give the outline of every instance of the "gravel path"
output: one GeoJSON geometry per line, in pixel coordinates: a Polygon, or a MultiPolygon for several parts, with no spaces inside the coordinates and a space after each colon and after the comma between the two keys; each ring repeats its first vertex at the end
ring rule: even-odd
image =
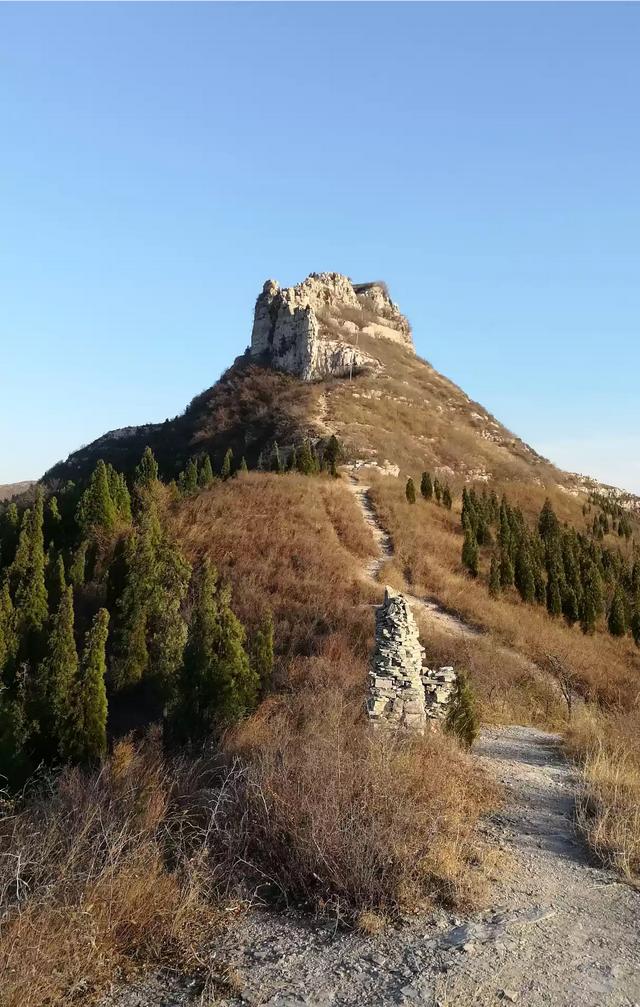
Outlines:
{"type": "Polygon", "coordinates": [[[173,1007],[195,1003],[283,1007],[350,1007],[405,1005],[456,1007],[520,1002],[528,1007],[629,1007],[640,1004],[640,896],[610,872],[594,865],[573,829],[574,782],[571,769],[559,753],[557,737],[527,727],[485,729],[475,751],[505,788],[505,804],[487,825],[491,835],[504,851],[504,864],[492,893],[493,909],[463,918],[438,910],[431,916],[403,924],[375,938],[342,932],[300,916],[251,911],[234,928],[219,957],[233,963],[244,986],[237,996],[202,1001],[194,988],[162,975],[108,998],[108,1007],[173,1007]]]}

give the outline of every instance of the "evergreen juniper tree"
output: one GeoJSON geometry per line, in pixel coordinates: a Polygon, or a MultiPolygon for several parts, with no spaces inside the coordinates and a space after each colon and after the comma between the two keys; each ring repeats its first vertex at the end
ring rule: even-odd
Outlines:
{"type": "Polygon", "coordinates": [[[409,477],[406,484],[405,489],[405,493],[407,501],[411,504],[415,504],[416,500],[415,486],[412,478],[409,477]]]}
{"type": "Polygon", "coordinates": [[[278,474],[284,474],[284,466],[277,442],[274,442],[271,459],[271,470],[278,474]]]}
{"type": "Polygon", "coordinates": [[[478,546],[473,532],[469,527],[465,532],[462,550],[462,562],[473,578],[477,577],[478,573],[478,546]]]}
{"type": "Polygon", "coordinates": [[[444,487],[442,495],[442,502],[446,509],[451,510],[452,506],[452,496],[450,488],[448,482],[444,487]]]}
{"type": "Polygon", "coordinates": [[[459,671],[457,675],[455,686],[444,726],[446,731],[454,735],[464,747],[470,748],[479,733],[480,722],[474,695],[467,677],[463,672],[459,671]]]}
{"type": "Polygon", "coordinates": [[[493,553],[491,557],[489,580],[489,592],[492,597],[497,597],[500,595],[501,591],[500,562],[497,554],[493,553]]]}
{"type": "Polygon", "coordinates": [[[594,633],[598,618],[602,611],[603,601],[602,584],[598,568],[594,562],[590,561],[586,568],[583,586],[583,596],[581,616],[581,626],[584,633],[594,633]]]}
{"type": "Polygon", "coordinates": [[[627,634],[627,625],[626,608],[624,594],[620,585],[617,585],[614,592],[608,618],[608,628],[611,635],[621,637],[627,634]]]}
{"type": "Polygon", "coordinates": [[[204,458],[201,464],[198,479],[199,484],[201,488],[205,488],[213,482],[214,478],[213,470],[209,454],[205,454],[204,458]]]}
{"type": "Polygon", "coordinates": [[[198,490],[198,469],[197,462],[194,458],[190,458],[185,468],[183,489],[186,495],[192,495],[198,490]]]}
{"type": "Polygon", "coordinates": [[[342,448],[338,439],[335,434],[332,434],[324,450],[324,461],[330,473],[334,478],[338,475],[337,467],[343,456],[342,448]]]}
{"type": "Polygon", "coordinates": [[[636,597],[635,603],[631,619],[630,628],[636,646],[640,647],[640,597],[636,597]]]}
{"type": "Polygon", "coordinates": [[[228,480],[232,474],[233,452],[230,446],[225,453],[221,469],[220,475],[223,480],[228,480]]]}
{"type": "Polygon", "coordinates": [[[433,482],[430,473],[424,471],[421,476],[420,491],[423,498],[428,501],[432,499],[433,495],[433,482]]]}
{"type": "Polygon", "coordinates": [[[529,603],[533,603],[535,599],[535,583],[529,551],[526,544],[522,542],[517,552],[515,568],[515,584],[522,600],[529,603]]]}
{"type": "Polygon", "coordinates": [[[80,761],[91,764],[105,757],[107,746],[106,728],[107,720],[107,700],[105,683],[106,663],[105,655],[108,633],[109,615],[105,609],[99,609],[85,638],[80,674],[79,687],[81,702],[81,737],[78,754],[80,761]]]}
{"type": "Polygon", "coordinates": [[[135,480],[136,486],[143,488],[148,489],[155,483],[158,478],[158,465],[154,456],[153,452],[148,445],[144,451],[140,462],[136,468],[135,473],[135,480]]]}
{"type": "Polygon", "coordinates": [[[183,740],[204,740],[224,725],[232,722],[254,707],[256,702],[260,684],[256,673],[251,667],[244,646],[245,636],[244,629],[230,608],[230,592],[228,587],[219,585],[216,572],[206,559],[196,578],[194,607],[179,682],[178,695],[172,717],[173,736],[183,740]]]}
{"type": "Polygon", "coordinates": [[[513,564],[511,560],[510,553],[508,548],[502,547],[500,550],[500,581],[502,588],[507,588],[513,586],[515,577],[513,564]]]}
{"type": "Polygon", "coordinates": [[[239,473],[248,473],[248,468],[247,464],[244,454],[241,458],[240,464],[238,470],[239,473]]]}
{"type": "Polygon", "coordinates": [[[115,526],[117,514],[110,492],[107,468],[104,461],[100,458],[90,478],[89,484],[80,499],[76,512],[76,520],[83,534],[87,534],[98,530],[111,531],[115,526]]]}
{"type": "Polygon", "coordinates": [[[66,761],[73,754],[68,745],[68,728],[69,712],[75,700],[74,690],[77,686],[78,662],[74,633],[74,617],[73,592],[71,587],[65,587],[53,620],[48,640],[47,653],[38,670],[38,701],[37,705],[39,734],[38,749],[41,758],[51,759],[59,755],[66,761]]]}
{"type": "Polygon", "coordinates": [[[438,478],[436,477],[433,482],[433,489],[435,498],[437,503],[440,504],[442,497],[442,487],[440,482],[438,478]]]}
{"type": "Polygon", "coordinates": [[[20,654],[21,659],[36,661],[40,658],[43,640],[42,635],[48,616],[48,604],[45,580],[45,560],[43,530],[43,500],[42,493],[39,489],[32,509],[25,511],[18,552],[24,549],[24,557],[20,557],[20,570],[14,597],[14,603],[16,611],[16,627],[19,640],[20,654]]]}
{"type": "Polygon", "coordinates": [[[76,588],[83,586],[85,582],[86,562],[86,557],[89,543],[85,540],[80,542],[73,555],[69,570],[69,582],[76,588]]]}
{"type": "Polygon", "coordinates": [[[305,438],[297,454],[297,468],[300,473],[304,475],[311,475],[314,471],[314,459],[309,440],[305,438]]]}

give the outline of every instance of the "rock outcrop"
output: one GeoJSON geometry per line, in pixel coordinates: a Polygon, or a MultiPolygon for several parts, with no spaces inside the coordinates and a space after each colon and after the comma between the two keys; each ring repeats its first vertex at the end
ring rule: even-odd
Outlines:
{"type": "Polygon", "coordinates": [[[358,344],[360,334],[395,341],[413,352],[413,344],[409,324],[389,296],[383,283],[375,283],[355,285],[346,277],[338,273],[312,274],[294,287],[281,288],[275,280],[267,280],[256,303],[250,353],[277,369],[286,371],[308,381],[334,376],[346,376],[362,368],[378,368],[378,362],[358,344]]]}
{"type": "Polygon", "coordinates": [[[420,644],[417,626],[406,598],[387,586],[383,603],[376,613],[376,644],[369,679],[368,715],[372,722],[424,733],[429,722],[434,723],[441,720],[446,716],[456,679],[454,668],[446,667],[433,671],[424,666],[424,649],[420,644]]]}

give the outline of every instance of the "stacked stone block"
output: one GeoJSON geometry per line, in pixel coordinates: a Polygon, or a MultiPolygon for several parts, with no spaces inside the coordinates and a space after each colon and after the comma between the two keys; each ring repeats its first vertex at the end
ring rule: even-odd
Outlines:
{"type": "Polygon", "coordinates": [[[387,587],[383,603],[376,612],[376,644],[369,679],[368,714],[372,723],[407,729],[424,733],[427,724],[433,724],[445,716],[455,682],[454,668],[447,667],[432,671],[424,666],[424,649],[420,644],[417,626],[407,600],[402,594],[387,587]]]}

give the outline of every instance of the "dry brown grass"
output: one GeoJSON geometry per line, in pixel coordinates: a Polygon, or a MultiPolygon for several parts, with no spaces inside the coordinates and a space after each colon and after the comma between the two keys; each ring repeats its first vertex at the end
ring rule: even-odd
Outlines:
{"type": "Polygon", "coordinates": [[[185,551],[192,560],[206,553],[232,584],[235,610],[250,630],[268,609],[273,613],[282,674],[291,658],[318,657],[340,637],[356,661],[366,661],[372,641],[374,589],[367,587],[358,576],[362,560],[374,552],[374,543],[353,499],[340,480],[310,478],[292,474],[282,476],[254,472],[215,486],[178,506],[174,516],[174,527],[185,551]]]}
{"type": "Polygon", "coordinates": [[[185,968],[201,968],[200,953],[218,926],[215,871],[211,869],[204,834],[196,828],[186,829],[178,799],[179,782],[186,774],[185,764],[166,765],[153,738],[139,750],[128,741],[120,742],[99,773],[70,770],[26,799],[2,806],[0,821],[0,1004],[4,1007],[37,1007],[89,1002],[111,978],[147,964],[177,964],[185,968]]]}
{"type": "Polygon", "coordinates": [[[432,733],[423,739],[370,731],[362,715],[362,705],[347,700],[341,690],[332,687],[301,690],[292,697],[268,704],[230,739],[229,747],[248,767],[243,798],[238,805],[243,815],[230,830],[234,862],[254,866],[255,884],[341,918],[356,918],[365,912],[381,916],[416,907],[436,898],[454,906],[474,904],[481,890],[480,851],[474,832],[479,817],[496,803],[496,791],[472,761],[446,736],[432,733]]]}
{"type": "MultiPolygon", "coordinates": [[[[395,549],[391,567],[416,593],[429,595],[473,625],[488,631],[495,644],[503,645],[543,668],[548,654],[555,654],[571,666],[584,697],[611,706],[633,707],[640,692],[640,654],[630,638],[615,639],[605,632],[599,632],[593,637],[583,635],[578,626],[570,628],[561,620],[553,620],[542,609],[522,603],[515,592],[498,599],[491,598],[484,581],[472,582],[460,563],[461,539],[458,514],[419,499],[415,506],[408,505],[404,496],[404,486],[396,479],[379,479],[372,488],[372,498],[381,522],[391,534],[395,549]]],[[[496,661],[495,670],[498,676],[503,665],[502,658],[496,661]]]]}
{"type": "Polygon", "coordinates": [[[591,847],[605,863],[618,869],[629,879],[637,879],[640,874],[640,719],[636,710],[620,714],[601,714],[592,709],[583,709],[573,720],[567,732],[568,748],[581,764],[582,787],[578,805],[578,821],[591,847]]]}

